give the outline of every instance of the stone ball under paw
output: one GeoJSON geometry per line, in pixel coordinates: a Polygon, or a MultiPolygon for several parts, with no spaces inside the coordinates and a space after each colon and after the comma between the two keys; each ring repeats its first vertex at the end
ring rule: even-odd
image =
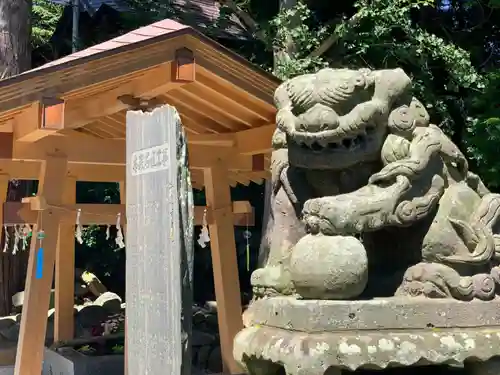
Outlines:
{"type": "Polygon", "coordinates": [[[349,299],[359,296],[364,290],[368,281],[368,260],[365,248],[359,240],[354,237],[346,236],[328,236],[320,235],[305,235],[295,246],[290,257],[290,271],[293,283],[298,294],[307,299],[349,299]]]}

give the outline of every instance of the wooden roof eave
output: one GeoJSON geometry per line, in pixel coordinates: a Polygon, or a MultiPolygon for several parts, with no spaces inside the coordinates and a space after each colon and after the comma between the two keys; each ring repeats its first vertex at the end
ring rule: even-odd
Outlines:
{"type": "Polygon", "coordinates": [[[277,79],[244,61],[241,57],[227,50],[191,28],[186,28],[155,38],[149,39],[97,54],[73,60],[60,64],[41,69],[36,69],[0,82],[0,118],[3,112],[13,110],[39,100],[45,96],[60,97],[68,93],[76,91],[82,87],[86,87],[115,79],[138,71],[147,69],[159,64],[174,60],[175,51],[182,48],[187,48],[193,51],[199,65],[237,86],[244,88],[251,95],[271,104],[273,92],[278,83],[277,79]]]}

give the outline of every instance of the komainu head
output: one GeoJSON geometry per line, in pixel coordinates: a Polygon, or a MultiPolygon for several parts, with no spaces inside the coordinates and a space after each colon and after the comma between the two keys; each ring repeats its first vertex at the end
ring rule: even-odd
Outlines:
{"type": "MultiPolygon", "coordinates": [[[[380,159],[381,148],[389,131],[391,114],[396,109],[410,106],[412,102],[411,89],[411,80],[401,69],[372,71],[367,69],[354,70],[346,69],[321,69],[315,74],[302,75],[289,80],[279,86],[275,94],[275,102],[278,110],[277,117],[277,130],[273,139],[274,148],[288,147],[289,163],[298,167],[318,169],[340,169],[347,168],[361,162],[367,162],[380,159]]],[[[398,116],[398,127],[402,125],[398,116]]],[[[413,121],[408,127],[414,126],[413,121]]]]}

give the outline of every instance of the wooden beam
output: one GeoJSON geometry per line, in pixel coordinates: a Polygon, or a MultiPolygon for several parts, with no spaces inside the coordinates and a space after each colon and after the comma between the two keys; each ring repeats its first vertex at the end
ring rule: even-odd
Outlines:
{"type": "MultiPolygon", "coordinates": [[[[91,164],[69,163],[68,175],[77,177],[77,181],[102,182],[118,182],[124,179],[125,173],[125,165],[119,165],[91,164]]],[[[5,174],[9,175],[11,179],[34,180],[38,178],[41,161],[5,160],[0,159],[0,174],[5,174]]],[[[265,158],[264,163],[264,173],[255,171],[241,170],[232,170],[232,173],[244,174],[249,177],[253,178],[258,174],[258,179],[271,177],[269,173],[270,162],[269,158],[265,158]]],[[[202,167],[197,169],[191,169],[193,183],[193,187],[197,187],[202,188],[204,184],[203,171],[202,167]]],[[[252,169],[253,167],[256,160],[252,160],[252,169]]],[[[248,159],[245,162],[247,165],[248,159]]]]}
{"type": "Polygon", "coordinates": [[[83,98],[68,99],[64,101],[45,98],[40,102],[35,102],[15,117],[14,129],[17,140],[25,142],[33,142],[50,135],[61,129],[77,128],[97,120],[101,117],[110,115],[128,108],[128,105],[117,99],[125,94],[143,98],[152,98],[181,86],[186,82],[172,81],[172,63],[164,63],[148,70],[142,75],[138,77],[117,85],[118,87],[83,98]]]}
{"type": "MultiPolygon", "coordinates": [[[[126,206],[121,204],[62,204],[55,206],[48,206],[38,200],[38,196],[33,198],[25,198],[24,203],[20,202],[5,202],[3,212],[5,224],[12,225],[35,224],[38,216],[38,212],[42,210],[48,211],[52,214],[58,214],[60,222],[67,225],[75,225],[78,211],[80,210],[80,223],[83,225],[100,225],[115,224],[118,213],[122,218],[122,223],[126,225],[126,206]]],[[[255,222],[254,212],[248,201],[237,201],[233,203],[233,225],[238,226],[244,226],[247,222],[252,227],[255,222]]],[[[207,208],[207,222],[213,223],[213,214],[210,208],[199,206],[195,206],[195,225],[201,225],[204,212],[207,208]]]]}
{"type": "Polygon", "coordinates": [[[67,156],[68,162],[90,164],[101,164],[124,165],[125,161],[125,141],[97,139],[86,139],[82,137],[74,137],[57,134],[43,139],[37,142],[35,148],[31,143],[23,142],[14,142],[12,155],[11,159],[15,160],[36,161],[44,160],[45,154],[63,153],[67,156]]]}
{"type": "Polygon", "coordinates": [[[0,159],[11,159],[13,154],[13,147],[14,141],[13,134],[11,133],[0,133],[0,159]]]}
{"type": "MultiPolygon", "coordinates": [[[[125,166],[125,141],[120,140],[95,139],[80,137],[75,137],[58,134],[39,140],[35,148],[32,144],[25,142],[13,142],[12,152],[9,156],[8,143],[6,143],[6,150],[0,150],[0,159],[31,161],[38,161],[43,160],[45,154],[64,153],[67,157],[69,163],[92,164],[118,165],[125,166]]],[[[237,154],[235,150],[224,147],[216,148],[209,146],[193,145],[189,147],[189,158],[190,168],[197,169],[203,169],[223,160],[227,160],[229,169],[240,170],[254,170],[253,160],[251,156],[237,154]]],[[[0,132],[0,139],[7,137],[2,137],[1,134],[8,134],[0,132]]]]}
{"type": "MultiPolygon", "coordinates": [[[[183,89],[195,85],[186,85],[167,96],[166,97],[167,101],[189,116],[193,116],[197,112],[198,117],[202,116],[216,123],[221,125],[232,132],[245,130],[251,128],[258,120],[254,117],[252,122],[248,123],[238,116],[238,106],[231,106],[231,102],[221,103],[217,104],[213,97],[207,95],[203,96],[199,96],[183,89]]],[[[221,96],[216,96],[216,98],[221,96]]]]}
{"type": "MultiPolygon", "coordinates": [[[[57,245],[55,269],[55,313],[54,336],[54,341],[64,341],[74,339],[74,291],[75,269],[75,236],[74,238],[75,227],[74,223],[61,223],[59,230],[60,239],[57,245]]],[[[76,179],[70,175],[65,180],[64,192],[62,202],[65,204],[75,204],[76,200],[76,179]]]]}
{"type": "Polygon", "coordinates": [[[213,221],[209,226],[214,277],[218,314],[218,320],[220,341],[224,372],[232,374],[239,374],[243,372],[233,358],[233,341],[236,334],[243,328],[240,290],[233,223],[229,182],[226,168],[222,163],[205,171],[206,200],[213,213],[213,221]]]}
{"type": "Polygon", "coordinates": [[[68,174],[76,177],[78,181],[99,182],[118,182],[122,180],[125,176],[126,171],[125,166],[119,165],[98,165],[90,164],[70,163],[69,165],[68,174]]]}
{"type": "Polygon", "coordinates": [[[272,137],[277,125],[271,124],[235,133],[236,146],[239,153],[246,155],[266,154],[272,152],[272,137]]]}
{"type": "Polygon", "coordinates": [[[227,134],[206,134],[192,135],[188,136],[188,143],[191,145],[200,145],[216,147],[221,147],[236,148],[238,153],[246,155],[252,155],[270,153],[272,150],[272,137],[276,128],[275,124],[271,124],[259,127],[227,134]]]}
{"type": "Polygon", "coordinates": [[[81,61],[81,64],[71,66],[66,69],[51,69],[40,74],[35,73],[1,86],[4,99],[0,103],[0,111],[5,111],[20,107],[36,100],[45,92],[64,93],[77,93],[88,91],[90,87],[97,87],[121,80],[123,76],[131,75],[152,68],[169,61],[173,61],[175,50],[186,46],[186,35],[176,35],[175,37],[153,43],[141,43],[142,46],[117,53],[113,53],[106,56],[96,56],[85,61],[81,61]]]}
{"type": "MultiPolygon", "coordinates": [[[[124,178],[125,174],[125,165],[119,165],[87,164],[73,163],[69,163],[68,174],[76,177],[78,181],[103,182],[118,182],[124,178]]],[[[7,174],[13,179],[30,180],[34,180],[38,179],[41,166],[41,161],[37,160],[28,160],[30,161],[3,159],[0,156],[0,174],[7,174]]]]}
{"type": "Polygon", "coordinates": [[[172,68],[172,80],[175,82],[184,82],[186,83],[195,81],[195,57],[193,51],[186,48],[182,48],[175,51],[175,61],[171,64],[172,68]]]}
{"type": "MultiPolygon", "coordinates": [[[[10,178],[9,176],[4,174],[0,174],[0,201],[3,205],[5,203],[7,199],[8,187],[10,178]]],[[[0,210],[0,240],[1,238],[3,229],[4,219],[4,214],[3,210],[0,210]]]]}
{"type": "MultiPolygon", "coordinates": [[[[255,219],[254,212],[253,208],[248,201],[236,201],[232,203],[233,207],[233,226],[246,226],[248,222],[248,226],[255,226],[255,219]]],[[[215,216],[212,209],[209,207],[195,206],[194,215],[195,221],[195,225],[201,225],[203,222],[203,216],[206,209],[206,216],[207,224],[215,224],[215,216]]]]}
{"type": "Polygon", "coordinates": [[[14,121],[12,120],[7,120],[7,121],[0,123],[0,132],[8,133],[12,133],[14,130],[14,121]]]}
{"type": "Polygon", "coordinates": [[[120,84],[117,88],[100,93],[87,98],[71,100],[67,100],[66,119],[66,124],[65,128],[77,128],[94,121],[101,117],[113,114],[129,108],[126,104],[117,99],[121,96],[130,95],[146,99],[150,99],[176,88],[184,84],[183,82],[173,82],[172,77],[172,69],[170,63],[165,63],[149,70],[143,75],[128,82],[129,83],[120,84]]]}
{"type": "Polygon", "coordinates": [[[41,127],[44,129],[62,130],[64,126],[64,122],[65,104],[63,100],[56,98],[50,98],[46,97],[40,102],[41,106],[41,127]]]}
{"type": "Polygon", "coordinates": [[[25,109],[18,115],[14,119],[14,126],[13,131],[15,139],[22,142],[35,142],[44,137],[54,134],[64,128],[64,110],[65,106],[64,101],[57,98],[45,97],[38,101],[33,103],[25,109]]]}
{"type": "Polygon", "coordinates": [[[188,85],[184,85],[176,91],[179,92],[188,93],[192,99],[192,97],[210,102],[212,105],[227,111],[227,114],[233,118],[246,125],[247,128],[258,126],[269,122],[272,117],[263,119],[260,115],[253,112],[247,108],[244,102],[240,102],[237,98],[224,96],[224,93],[217,91],[198,82],[193,83],[188,85]]]}
{"type": "MultiPolygon", "coordinates": [[[[47,210],[38,214],[37,221],[33,231],[35,235],[31,242],[26,281],[24,304],[17,350],[15,369],[15,375],[41,374],[47,322],[47,317],[44,312],[48,311],[51,287],[53,280],[56,249],[60,240],[59,235],[59,221],[57,216],[47,210]],[[42,244],[36,240],[36,232],[44,229],[45,237],[42,244]]],[[[38,195],[46,197],[47,202],[57,205],[62,203],[64,184],[67,171],[67,160],[63,157],[47,156],[46,161],[42,166],[39,181],[38,195]]]]}
{"type": "Polygon", "coordinates": [[[189,145],[194,145],[218,147],[227,147],[232,148],[236,146],[235,133],[224,133],[220,134],[198,134],[194,135],[188,134],[187,139],[189,145]]]}
{"type": "MultiPolygon", "coordinates": [[[[249,82],[247,77],[238,77],[233,71],[229,71],[224,65],[217,65],[207,59],[203,56],[197,56],[197,74],[196,79],[205,85],[205,77],[214,77],[213,79],[217,81],[217,86],[222,86],[222,91],[228,97],[235,96],[240,96],[243,100],[241,101],[247,105],[263,109],[257,113],[268,113],[272,114],[264,117],[268,119],[273,116],[276,110],[273,104],[273,95],[274,91],[278,85],[270,82],[264,83],[263,78],[252,77],[257,81],[249,82]]],[[[215,88],[215,84],[210,84],[209,87],[215,88]]]]}
{"type": "Polygon", "coordinates": [[[56,131],[52,130],[46,131],[42,129],[42,119],[41,121],[42,105],[39,101],[32,103],[26,108],[22,110],[19,114],[14,117],[13,140],[17,139],[21,141],[33,142],[36,141],[42,137],[43,133],[52,134],[56,131]]]}

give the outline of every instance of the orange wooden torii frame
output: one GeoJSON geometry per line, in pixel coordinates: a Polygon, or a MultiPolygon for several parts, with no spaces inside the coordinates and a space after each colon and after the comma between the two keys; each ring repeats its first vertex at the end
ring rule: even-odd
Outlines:
{"type": "MultiPolygon", "coordinates": [[[[37,196],[20,203],[4,203],[4,210],[0,210],[0,223],[31,223],[45,232],[43,266],[43,278],[37,278],[36,240],[31,243],[15,375],[40,374],[46,326],[46,316],[39,311],[48,310],[54,263],[56,288],[55,311],[55,340],[73,339],[74,229],[77,212],[81,212],[80,224],[115,224],[118,213],[125,219],[125,205],[80,205],[75,202],[76,181],[112,181],[120,183],[120,194],[123,199],[125,187],[125,112],[129,109],[146,108],[165,103],[175,106],[179,112],[188,137],[189,158],[193,187],[205,188],[222,352],[225,372],[234,374],[240,371],[232,358],[232,340],[242,326],[240,296],[233,226],[253,222],[253,212],[248,202],[231,202],[230,187],[238,183],[262,182],[268,175],[271,138],[274,128],[275,109],[272,104],[272,94],[278,84],[277,80],[190,28],[167,19],[15,77],[0,82],[0,195],[5,200],[8,181],[12,179],[38,179],[39,183],[37,196]]],[[[196,219],[199,224],[205,208],[196,208],[196,219]]]]}

